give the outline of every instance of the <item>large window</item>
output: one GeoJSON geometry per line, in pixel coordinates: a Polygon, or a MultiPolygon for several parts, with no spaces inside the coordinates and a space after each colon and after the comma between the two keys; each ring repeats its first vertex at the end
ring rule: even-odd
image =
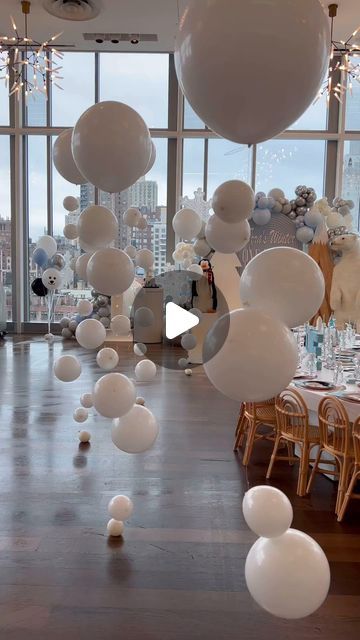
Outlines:
{"type": "Polygon", "coordinates": [[[62,90],[55,86],[52,92],[53,97],[52,102],[52,125],[70,127],[74,125],[82,113],[95,102],[95,55],[92,53],[73,52],[64,54],[60,63],[62,67],[61,74],[64,77],[61,81],[62,90]]]}

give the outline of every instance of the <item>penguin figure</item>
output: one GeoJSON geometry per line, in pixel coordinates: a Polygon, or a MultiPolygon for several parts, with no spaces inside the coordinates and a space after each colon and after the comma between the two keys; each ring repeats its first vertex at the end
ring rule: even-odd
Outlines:
{"type": "Polygon", "coordinates": [[[204,313],[215,313],[217,308],[217,294],[212,266],[208,259],[202,259],[199,263],[203,271],[204,276],[198,281],[192,281],[192,293],[191,304],[193,308],[197,308],[204,313]]]}

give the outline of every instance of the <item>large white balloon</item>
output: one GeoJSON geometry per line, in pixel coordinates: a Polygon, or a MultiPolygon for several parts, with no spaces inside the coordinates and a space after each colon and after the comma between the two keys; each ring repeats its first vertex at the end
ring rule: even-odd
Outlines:
{"type": "Polygon", "coordinates": [[[201,230],[202,226],[202,220],[200,216],[197,212],[192,209],[188,208],[184,208],[177,211],[172,221],[172,225],[175,232],[177,234],[184,240],[188,240],[189,241],[196,237],[201,230]]]}
{"type": "Polygon", "coordinates": [[[150,158],[147,166],[144,175],[150,171],[154,164],[156,159],[156,148],[154,143],[153,140],[151,140],[151,144],[152,146],[150,158]]]}
{"type": "Polygon", "coordinates": [[[260,402],[272,398],[286,388],[293,378],[298,364],[298,352],[295,339],[290,330],[277,319],[267,315],[261,311],[253,309],[238,309],[221,317],[209,331],[205,339],[203,359],[205,372],[212,383],[222,394],[241,402],[260,402]]]}
{"type": "Polygon", "coordinates": [[[276,537],[283,534],[291,525],[293,517],[293,511],[291,503],[285,494],[277,488],[266,485],[259,485],[252,488],[245,493],[242,505],[243,514],[246,522],[250,529],[259,536],[270,538],[276,537]]]}
{"type": "Polygon", "coordinates": [[[76,329],[75,336],[79,344],[84,348],[89,349],[93,349],[97,348],[102,345],[106,338],[106,330],[102,324],[97,320],[93,318],[89,318],[80,322],[76,329]]]}
{"type": "Polygon", "coordinates": [[[98,352],[96,357],[96,361],[99,367],[105,370],[109,371],[115,368],[119,361],[119,355],[114,349],[109,347],[105,347],[98,352]]]}
{"type": "Polygon", "coordinates": [[[132,408],[135,403],[136,395],[134,385],[129,378],[122,374],[118,373],[110,373],[104,375],[96,382],[93,393],[93,400],[94,406],[100,415],[110,418],[114,418],[123,416],[132,408]]]}
{"type": "Polygon", "coordinates": [[[207,222],[205,230],[206,238],[207,243],[216,251],[227,254],[239,251],[249,242],[251,234],[251,229],[248,220],[243,220],[237,223],[229,224],[225,222],[215,215],[212,215],[207,222]]]}
{"type": "Polygon", "coordinates": [[[74,184],[84,184],[88,181],[82,174],[75,163],[72,152],[71,144],[73,129],[68,129],[59,134],[59,135],[55,141],[53,148],[53,161],[56,168],[60,175],[66,180],[74,184]]]}
{"type": "Polygon", "coordinates": [[[152,148],[149,131],[142,117],[133,109],[124,103],[112,101],[105,101],[93,105],[82,114],[74,127],[72,139],[72,150],[76,165],[90,183],[107,192],[120,192],[134,184],[145,172],[150,159],[152,148]]]}
{"type": "Polygon", "coordinates": [[[127,316],[123,315],[115,315],[111,320],[110,327],[115,336],[126,335],[130,332],[131,326],[130,320],[127,316]]]}
{"type": "Polygon", "coordinates": [[[148,249],[141,249],[136,253],[135,260],[136,265],[146,270],[151,269],[154,263],[154,256],[153,252],[148,249]]]}
{"type": "Polygon", "coordinates": [[[157,368],[155,363],[148,359],[144,359],[137,363],[135,370],[135,375],[136,379],[140,382],[148,382],[152,380],[156,375],[157,368]]]}
{"type": "Polygon", "coordinates": [[[256,255],[246,266],[241,276],[240,285],[240,296],[243,303],[253,308],[262,310],[283,321],[287,326],[292,327],[298,326],[308,321],[318,310],[322,304],[325,293],[325,287],[323,274],[316,262],[306,253],[292,247],[276,247],[264,251],[256,255]]]}
{"type": "Polygon", "coordinates": [[[259,538],[250,549],[245,564],[245,575],[246,583],[251,595],[262,608],[275,616],[287,619],[298,619],[310,615],[319,608],[327,596],[330,584],[330,570],[328,561],[323,551],[316,541],[306,534],[295,529],[288,529],[283,535],[273,538],[259,538]]]}
{"type": "Polygon", "coordinates": [[[115,419],[113,424],[111,436],[113,442],[117,448],[128,453],[141,453],[149,449],[154,443],[158,435],[159,428],[153,413],[143,406],[135,404],[127,414],[120,418],[115,419]]]}
{"type": "Polygon", "coordinates": [[[64,382],[71,382],[75,380],[80,376],[81,372],[81,365],[79,361],[76,356],[70,355],[63,355],[56,360],[54,364],[54,371],[55,377],[64,382]]]}
{"type": "Polygon", "coordinates": [[[47,254],[50,259],[57,251],[57,244],[55,239],[51,236],[47,235],[42,235],[38,240],[36,245],[37,247],[43,249],[47,254]]]}
{"type": "Polygon", "coordinates": [[[84,316],[84,317],[88,316],[92,313],[93,309],[93,304],[90,300],[84,299],[82,299],[78,301],[77,307],[76,309],[80,316],[84,316]]]}
{"type": "Polygon", "coordinates": [[[77,225],[78,231],[78,235],[80,242],[95,249],[99,249],[108,245],[116,239],[118,234],[118,222],[116,216],[108,208],[101,205],[90,205],[80,213],[77,225]]]}
{"type": "Polygon", "coordinates": [[[87,253],[84,253],[79,256],[76,260],[75,267],[75,271],[81,280],[85,281],[86,283],[87,279],[87,266],[92,254],[91,252],[87,253]]]}
{"type": "Polygon", "coordinates": [[[312,103],[317,94],[328,66],[329,36],[328,20],[319,0],[241,0],[188,0],[184,3],[175,48],[175,60],[177,75],[184,94],[194,110],[207,126],[221,136],[242,144],[251,144],[273,138],[294,123],[312,103]],[[286,85],[286,100],[282,99],[286,85]],[[299,78],[303,79],[299,91],[299,78]],[[269,104],[277,107],[269,110],[269,104]]]}
{"type": "Polygon", "coordinates": [[[122,250],[115,248],[104,248],[95,252],[89,260],[87,267],[87,281],[95,290],[106,295],[114,295],[122,293],[128,289],[134,280],[134,266],[128,255],[122,250]]]}
{"type": "Polygon", "coordinates": [[[225,222],[230,223],[237,223],[250,217],[255,205],[255,198],[253,190],[248,184],[240,180],[230,180],[221,184],[215,191],[212,198],[212,206],[216,215],[225,222]]]}

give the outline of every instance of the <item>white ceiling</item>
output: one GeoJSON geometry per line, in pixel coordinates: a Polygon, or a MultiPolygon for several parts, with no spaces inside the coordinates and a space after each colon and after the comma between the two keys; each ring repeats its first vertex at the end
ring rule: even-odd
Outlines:
{"type": "MultiPolygon", "coordinates": [[[[178,15],[178,3],[180,8],[186,4],[186,0],[99,0],[101,8],[99,16],[92,20],[84,22],[74,22],[56,18],[48,14],[42,7],[42,0],[31,0],[31,14],[29,20],[29,32],[35,39],[42,41],[50,35],[61,31],[65,32],[58,41],[65,44],[74,45],[75,49],[89,50],[160,51],[172,51],[174,47],[174,40],[177,27],[178,15]],[[112,33],[116,32],[129,33],[156,33],[158,37],[158,43],[141,43],[135,46],[124,42],[119,45],[107,44],[98,45],[94,43],[85,42],[83,38],[83,32],[112,33]]],[[[338,0],[339,9],[335,25],[335,38],[342,39],[348,37],[360,24],[360,0],[338,0]]],[[[21,26],[21,11],[20,0],[1,0],[0,31],[1,35],[10,34],[11,30],[9,15],[12,14],[17,22],[19,31],[23,32],[21,26]]],[[[328,4],[326,0],[323,3],[326,8],[328,4]]]]}

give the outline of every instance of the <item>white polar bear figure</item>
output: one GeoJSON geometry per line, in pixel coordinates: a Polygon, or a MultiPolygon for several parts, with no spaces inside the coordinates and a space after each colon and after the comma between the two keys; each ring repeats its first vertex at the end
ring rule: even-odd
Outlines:
{"type": "Polygon", "coordinates": [[[348,321],[355,324],[358,332],[360,329],[360,237],[354,234],[342,234],[333,238],[329,243],[331,251],[341,252],[341,256],[334,267],[332,281],[330,296],[330,305],[335,315],[337,328],[343,329],[348,321]]]}

